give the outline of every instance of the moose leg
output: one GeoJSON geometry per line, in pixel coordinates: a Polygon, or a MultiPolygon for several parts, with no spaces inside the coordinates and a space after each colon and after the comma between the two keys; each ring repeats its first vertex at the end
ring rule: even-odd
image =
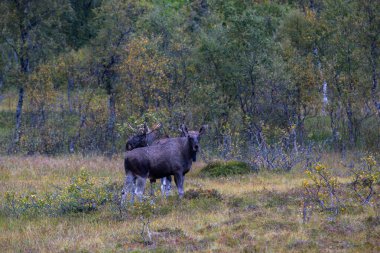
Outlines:
{"type": "Polygon", "coordinates": [[[170,195],[171,187],[171,180],[172,182],[171,176],[167,176],[169,177],[165,177],[161,179],[161,187],[162,195],[167,197],[168,196],[170,195]]]}
{"type": "Polygon", "coordinates": [[[184,194],[184,189],[183,185],[184,181],[184,178],[182,174],[175,174],[174,176],[175,182],[177,186],[179,197],[182,198],[184,194]]]}
{"type": "Polygon", "coordinates": [[[171,176],[166,177],[162,178],[161,179],[161,192],[163,197],[168,197],[170,195],[171,187],[171,183],[172,179],[171,176]]]}
{"type": "Polygon", "coordinates": [[[166,189],[167,185],[168,181],[167,183],[167,178],[165,177],[163,178],[161,178],[161,191],[162,197],[165,197],[166,195],[166,189]]]}
{"type": "Polygon", "coordinates": [[[135,179],[134,175],[130,172],[129,171],[126,175],[122,191],[121,205],[124,205],[126,197],[127,197],[128,193],[131,193],[131,201],[133,201],[134,187],[134,183],[135,179]]]}
{"type": "Polygon", "coordinates": [[[154,197],[154,184],[156,181],[156,179],[150,179],[150,193],[151,197],[154,197]]]}
{"type": "Polygon", "coordinates": [[[166,184],[167,182],[166,186],[165,191],[166,189],[166,196],[169,196],[171,191],[171,188],[172,176],[168,176],[167,178],[166,176],[166,184]]]}
{"type": "Polygon", "coordinates": [[[145,187],[146,182],[146,178],[145,178],[138,176],[137,175],[136,182],[135,193],[138,197],[140,202],[142,202],[142,199],[145,187]]]}
{"type": "Polygon", "coordinates": [[[135,176],[133,176],[133,178],[131,186],[129,190],[130,190],[131,198],[130,203],[133,204],[134,202],[135,193],[136,187],[136,183],[137,177],[135,176]]]}

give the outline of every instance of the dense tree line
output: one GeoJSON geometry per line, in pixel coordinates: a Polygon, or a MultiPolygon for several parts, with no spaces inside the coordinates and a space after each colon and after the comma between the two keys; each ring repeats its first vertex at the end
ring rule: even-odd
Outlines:
{"type": "Polygon", "coordinates": [[[380,150],[380,89],[379,85],[380,25],[380,2],[375,0],[287,0],[267,1],[163,0],[5,0],[0,2],[2,13],[0,20],[0,94],[14,94],[13,112],[1,111],[4,126],[0,128],[1,152],[43,153],[94,152],[113,154],[122,150],[126,140],[142,122],[163,124],[163,132],[172,136],[178,135],[178,124],[185,122],[192,128],[205,123],[209,125],[206,148],[214,155],[226,157],[249,156],[253,148],[265,149],[277,144],[292,153],[312,143],[324,143],[329,149],[342,150],[355,148],[380,150]]]}

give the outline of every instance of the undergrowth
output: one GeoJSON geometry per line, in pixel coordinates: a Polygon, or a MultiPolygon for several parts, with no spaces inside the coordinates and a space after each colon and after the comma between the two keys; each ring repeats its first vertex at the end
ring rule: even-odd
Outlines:
{"type": "Polygon", "coordinates": [[[56,216],[68,213],[88,212],[97,210],[99,207],[112,199],[113,194],[111,190],[109,181],[105,180],[100,180],[90,176],[86,170],[82,169],[79,175],[72,178],[70,183],[65,187],[56,187],[56,191],[41,193],[31,192],[17,193],[13,191],[8,191],[4,193],[4,200],[1,206],[0,212],[4,213],[7,216],[28,216],[43,215],[56,216]]]}
{"type": "Polygon", "coordinates": [[[247,163],[239,161],[213,161],[208,164],[200,171],[200,175],[208,177],[224,177],[228,176],[237,175],[247,174],[253,171],[251,170],[250,166],[247,163]]]}

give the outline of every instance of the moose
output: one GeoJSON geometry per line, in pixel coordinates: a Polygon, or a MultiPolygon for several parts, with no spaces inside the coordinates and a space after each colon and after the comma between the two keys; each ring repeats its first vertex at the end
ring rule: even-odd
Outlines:
{"type": "MultiPolygon", "coordinates": [[[[184,137],[170,138],[151,146],[137,148],[125,153],[124,162],[125,171],[126,175],[122,193],[122,204],[125,200],[127,192],[126,190],[133,182],[136,178],[136,186],[135,193],[141,201],[147,179],[154,180],[167,177],[172,176],[173,174],[180,198],[182,198],[184,194],[184,176],[191,168],[193,161],[196,161],[196,156],[199,149],[199,145],[200,137],[206,132],[206,126],[202,126],[199,131],[189,131],[183,125],[184,137]]],[[[133,193],[132,195],[132,202],[133,200],[133,193]]]]}
{"type": "MultiPolygon", "coordinates": [[[[159,123],[154,126],[153,127],[151,131],[145,122],[144,125],[143,132],[139,134],[135,135],[128,139],[127,143],[126,144],[126,151],[128,151],[132,150],[136,148],[150,146],[156,140],[158,136],[158,132],[162,126],[163,125],[159,123]]],[[[131,126],[132,130],[136,130],[132,128],[131,126]]]]}
{"type": "MultiPolygon", "coordinates": [[[[136,148],[149,146],[158,144],[160,140],[157,140],[159,135],[159,130],[161,129],[162,125],[163,124],[159,123],[153,126],[151,131],[145,122],[143,126],[143,129],[140,129],[140,133],[133,136],[129,138],[126,144],[126,151],[130,151],[136,148]]],[[[171,175],[170,177],[164,178],[161,179],[161,190],[163,195],[167,195],[170,193],[171,187],[171,175]]],[[[134,187],[131,187],[135,185],[131,185],[129,191],[133,194],[134,187]]],[[[154,179],[150,179],[151,184],[157,181],[154,179]]],[[[129,181],[133,179],[133,184],[135,183],[135,178],[129,178],[129,181]]],[[[135,129],[130,126],[129,126],[132,130],[136,131],[135,129]]],[[[163,138],[169,138],[168,134],[163,138]]]]}
{"type": "MultiPolygon", "coordinates": [[[[145,122],[142,129],[140,129],[140,133],[133,136],[129,138],[126,144],[126,151],[132,150],[136,148],[149,146],[161,144],[168,141],[169,136],[167,135],[162,139],[158,139],[159,133],[160,128],[163,127],[161,123],[154,125],[151,131],[145,122]]],[[[161,191],[163,196],[167,196],[170,194],[171,188],[172,177],[170,176],[161,179],[161,191]]],[[[181,132],[180,137],[184,137],[188,135],[186,135],[187,129],[185,125],[181,124],[179,131],[181,132]]],[[[153,195],[153,187],[152,183],[154,183],[157,181],[154,179],[150,179],[151,185],[151,195],[153,195]]],[[[134,187],[130,187],[129,191],[133,194],[134,187]]],[[[129,126],[132,130],[137,131],[133,127],[129,126]]],[[[195,131],[188,131],[191,133],[195,133],[195,131]]],[[[135,184],[135,177],[134,179],[133,179],[135,184]]],[[[130,185],[133,186],[135,185],[130,185]]]]}

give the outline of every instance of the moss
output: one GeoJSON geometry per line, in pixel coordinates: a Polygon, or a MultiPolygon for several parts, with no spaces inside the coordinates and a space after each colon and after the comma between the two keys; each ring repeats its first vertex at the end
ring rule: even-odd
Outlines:
{"type": "Polygon", "coordinates": [[[253,171],[251,170],[250,166],[247,163],[239,161],[213,161],[208,164],[201,170],[200,174],[201,176],[212,177],[221,177],[225,176],[238,175],[247,174],[253,171]]]}

